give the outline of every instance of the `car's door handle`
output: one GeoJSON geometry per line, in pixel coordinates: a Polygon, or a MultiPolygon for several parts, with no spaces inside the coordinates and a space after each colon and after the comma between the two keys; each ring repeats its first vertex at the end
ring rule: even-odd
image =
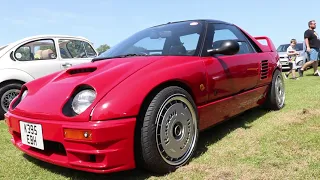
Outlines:
{"type": "Polygon", "coordinates": [[[65,63],[61,65],[64,66],[62,67],[68,68],[72,66],[73,65],[69,63],[65,63]]]}

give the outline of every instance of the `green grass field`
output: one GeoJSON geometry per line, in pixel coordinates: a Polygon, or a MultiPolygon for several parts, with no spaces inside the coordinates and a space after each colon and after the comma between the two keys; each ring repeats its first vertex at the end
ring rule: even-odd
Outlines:
{"type": "Polygon", "coordinates": [[[320,77],[312,77],[309,70],[301,80],[285,80],[286,86],[286,105],[283,110],[275,112],[266,112],[260,109],[254,109],[206,131],[200,134],[200,140],[195,158],[187,165],[168,175],[158,177],[141,170],[135,170],[106,175],[99,175],[77,171],[59,167],[39,161],[24,154],[17,150],[10,142],[10,136],[3,121],[0,122],[0,131],[1,135],[0,142],[1,151],[0,158],[0,179],[106,179],[224,179],[313,179],[320,179],[320,84],[320,77]]]}

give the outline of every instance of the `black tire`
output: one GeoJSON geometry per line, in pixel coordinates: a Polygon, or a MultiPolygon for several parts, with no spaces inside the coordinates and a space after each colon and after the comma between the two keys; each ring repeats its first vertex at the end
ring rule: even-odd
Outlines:
{"type": "MultiPolygon", "coordinates": [[[[0,120],[4,119],[4,114],[7,112],[5,108],[4,110],[4,103],[3,101],[5,97],[3,96],[5,95],[10,91],[15,90],[19,93],[22,86],[22,84],[18,83],[8,83],[10,84],[6,84],[1,87],[0,88],[0,120]]],[[[6,103],[5,105],[7,105],[6,103]]]]}
{"type": "Polygon", "coordinates": [[[143,166],[146,169],[154,173],[165,174],[174,171],[178,168],[188,163],[192,157],[197,146],[198,136],[198,120],[199,118],[196,106],[190,94],[185,90],[179,87],[171,86],[162,90],[153,97],[150,103],[146,104],[145,110],[142,114],[142,121],[137,129],[138,135],[136,141],[139,147],[136,156],[138,156],[138,164],[143,166]],[[164,158],[165,155],[169,155],[177,157],[181,154],[180,161],[176,157],[176,161],[164,158]],[[162,136],[155,136],[158,131],[162,131],[162,136]],[[169,147],[170,145],[171,151],[167,154],[169,147]],[[181,141],[177,144],[179,137],[181,141]],[[171,129],[173,131],[167,131],[167,129],[171,129]],[[159,113],[164,116],[158,116],[159,113]],[[161,124],[166,124],[165,126],[161,126],[161,124]],[[161,118],[157,121],[157,117],[161,118]],[[172,147],[173,144],[176,147],[172,147]],[[161,122],[167,122],[165,123],[160,123],[161,122]]]}
{"type": "Polygon", "coordinates": [[[283,77],[279,70],[275,70],[269,90],[267,94],[266,101],[264,105],[265,108],[269,110],[279,110],[283,108],[285,104],[285,86],[284,82],[283,77]],[[278,96],[281,95],[278,88],[279,88],[277,84],[277,80],[280,81],[281,84],[283,89],[282,91],[283,99],[281,97],[281,100],[278,100],[278,96]]]}

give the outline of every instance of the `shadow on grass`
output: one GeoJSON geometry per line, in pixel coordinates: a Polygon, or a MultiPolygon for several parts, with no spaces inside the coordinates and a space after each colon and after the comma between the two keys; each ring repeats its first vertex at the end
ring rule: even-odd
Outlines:
{"type": "Polygon", "coordinates": [[[148,178],[151,176],[157,176],[146,171],[140,169],[136,169],[127,171],[113,173],[107,174],[98,174],[81,171],[66,168],[47,163],[34,158],[26,154],[23,154],[24,158],[40,167],[53,173],[56,174],[60,175],[72,180],[88,180],[92,179],[96,180],[115,179],[124,179],[128,180],[135,179],[139,180],[148,178]]]}
{"type": "Polygon", "coordinates": [[[239,128],[249,129],[252,125],[249,124],[253,122],[268,113],[269,112],[259,107],[248,110],[237,116],[218,124],[213,127],[206,130],[200,133],[197,150],[194,156],[194,158],[196,158],[200,156],[207,151],[207,146],[214,144],[225,137],[227,135],[235,130],[239,128]]]}
{"type": "Polygon", "coordinates": [[[312,73],[310,74],[304,74],[304,76],[309,76],[318,77],[316,76],[312,73]]]}
{"type": "MultiPolygon", "coordinates": [[[[194,156],[195,159],[200,156],[207,151],[207,146],[208,146],[217,142],[233,131],[239,128],[244,128],[246,129],[251,128],[250,123],[261,117],[268,112],[260,108],[254,108],[243,113],[219,124],[200,133],[197,150],[194,156]]],[[[152,174],[146,171],[139,169],[137,169],[126,171],[109,174],[96,174],[79,171],[65,168],[57,166],[38,160],[25,154],[23,156],[29,161],[43,168],[52,172],[53,173],[61,175],[74,180],[77,179],[127,179],[146,179],[152,176],[157,176],[156,174],[152,174]]]]}

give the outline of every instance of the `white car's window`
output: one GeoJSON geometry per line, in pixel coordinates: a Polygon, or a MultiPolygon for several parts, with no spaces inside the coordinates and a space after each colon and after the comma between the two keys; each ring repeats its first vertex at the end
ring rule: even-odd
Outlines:
{"type": "MultiPolygon", "coordinates": [[[[277,52],[286,52],[288,47],[290,44],[282,44],[284,45],[280,45],[277,49],[277,52]]],[[[295,50],[299,51],[303,51],[304,50],[304,46],[303,43],[297,43],[295,47],[295,50]]]]}
{"type": "Polygon", "coordinates": [[[17,60],[22,61],[41,60],[57,59],[55,58],[57,57],[53,39],[52,40],[38,40],[23,45],[21,46],[15,51],[14,56],[17,60]]]}
{"type": "Polygon", "coordinates": [[[97,56],[97,55],[92,46],[88,43],[83,41],[84,47],[85,45],[85,50],[87,54],[88,57],[93,57],[97,56]]]}
{"type": "Polygon", "coordinates": [[[63,39],[59,40],[59,48],[61,56],[61,58],[66,59],[72,59],[77,58],[75,59],[84,58],[88,58],[92,57],[92,58],[96,56],[96,52],[93,49],[89,43],[83,41],[77,40],[72,40],[63,39]]]}

